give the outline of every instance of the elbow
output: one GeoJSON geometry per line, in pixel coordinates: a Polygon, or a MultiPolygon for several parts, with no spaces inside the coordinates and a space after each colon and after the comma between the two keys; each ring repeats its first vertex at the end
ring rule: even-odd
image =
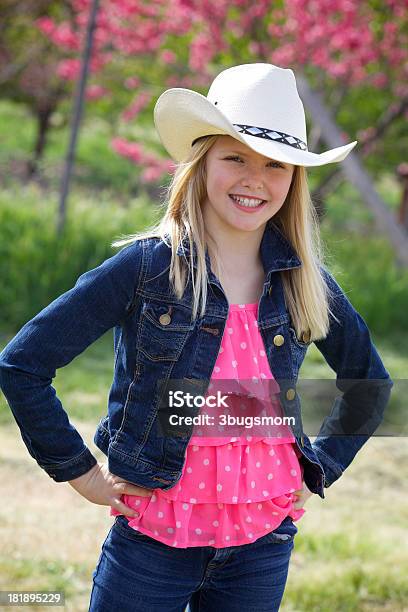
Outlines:
{"type": "Polygon", "coordinates": [[[6,376],[8,365],[6,361],[5,355],[5,351],[3,350],[0,354],[0,388],[3,392],[3,387],[5,384],[6,376]]]}
{"type": "Polygon", "coordinates": [[[10,382],[10,364],[8,363],[3,359],[2,359],[0,355],[0,389],[6,397],[7,395],[7,389],[9,388],[10,382]]]}
{"type": "Polygon", "coordinates": [[[12,351],[7,349],[7,345],[0,354],[0,388],[6,397],[9,389],[16,385],[15,379],[17,367],[13,360],[12,355],[12,351]]]}

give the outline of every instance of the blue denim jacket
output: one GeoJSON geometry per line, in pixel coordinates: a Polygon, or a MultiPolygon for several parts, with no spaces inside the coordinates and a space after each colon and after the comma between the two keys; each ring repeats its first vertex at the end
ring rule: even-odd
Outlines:
{"type": "MultiPolygon", "coordinates": [[[[187,445],[193,428],[181,435],[163,436],[159,426],[157,381],[168,379],[210,381],[223,336],[229,305],[221,284],[211,270],[209,255],[206,251],[209,288],[205,316],[192,321],[191,279],[181,301],[172,292],[168,278],[171,250],[160,238],[138,240],[79,277],[74,287],[59,297],[26,323],[0,354],[0,387],[4,392],[29,452],[42,468],[57,482],[71,480],[85,473],[95,465],[96,460],[69,419],[52,385],[56,370],[64,366],[109,329],[114,328],[114,376],[109,395],[108,414],[99,422],[94,438],[95,444],[108,456],[108,467],[111,472],[142,487],[170,490],[181,477],[187,445]]],[[[336,385],[343,395],[336,399],[313,445],[303,430],[300,398],[296,389],[299,371],[309,344],[297,339],[286,307],[280,271],[302,266],[298,256],[271,219],[266,225],[261,244],[261,257],[265,274],[263,290],[258,306],[258,323],[271,371],[280,386],[280,402],[285,413],[295,417],[296,426],[292,430],[301,453],[305,482],[310,490],[324,498],[324,489],[340,477],[361,447],[381,422],[393,383],[378,354],[365,323],[326,268],[321,268],[335,294],[331,307],[339,322],[330,317],[330,330],[326,338],[314,343],[336,374],[336,385]],[[339,435],[342,423],[367,411],[374,416],[370,422],[372,429],[362,435],[339,435]],[[361,390],[361,381],[371,381],[369,393],[361,390]]],[[[189,255],[189,245],[187,240],[178,248],[178,256],[189,255]]]]}

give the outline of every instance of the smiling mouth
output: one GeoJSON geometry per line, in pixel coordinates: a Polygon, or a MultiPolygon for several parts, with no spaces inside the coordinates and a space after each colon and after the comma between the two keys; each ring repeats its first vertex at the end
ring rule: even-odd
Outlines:
{"type": "Polygon", "coordinates": [[[236,196],[232,194],[229,194],[230,199],[236,204],[240,207],[251,210],[257,209],[263,206],[267,201],[259,199],[251,198],[245,198],[236,196]]]}

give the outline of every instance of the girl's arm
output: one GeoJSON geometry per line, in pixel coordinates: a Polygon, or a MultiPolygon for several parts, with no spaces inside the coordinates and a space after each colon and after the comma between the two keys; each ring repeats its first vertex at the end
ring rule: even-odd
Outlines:
{"type": "Polygon", "coordinates": [[[336,322],[330,314],[330,330],[326,338],[315,342],[317,347],[336,374],[336,386],[344,395],[335,399],[330,415],[325,418],[315,441],[312,445],[325,471],[325,488],[338,479],[351,462],[356,454],[381,423],[393,383],[372,341],[366,323],[347,298],[343,291],[330,273],[323,266],[322,270],[330,287],[335,292],[335,297],[331,304],[331,309],[341,323],[336,322]]]}
{"type": "Polygon", "coordinates": [[[66,365],[109,329],[119,324],[127,315],[133,304],[140,274],[144,242],[136,242],[123,249],[97,267],[82,274],[71,289],[57,298],[23,326],[0,354],[0,386],[9,404],[28,451],[41,467],[57,482],[72,480],[89,471],[97,462],[78,432],[71,423],[51,383],[56,374],[56,370],[66,365]]]}

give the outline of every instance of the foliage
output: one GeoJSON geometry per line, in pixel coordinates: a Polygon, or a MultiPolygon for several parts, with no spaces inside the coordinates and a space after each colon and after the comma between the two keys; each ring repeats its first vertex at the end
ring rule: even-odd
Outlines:
{"type": "Polygon", "coordinates": [[[70,4],[68,0],[61,1],[53,0],[22,0],[17,3],[12,0],[2,0],[2,19],[0,25],[0,77],[2,86],[0,90],[0,97],[27,104],[33,111],[44,110],[53,104],[53,98],[58,98],[70,91],[69,83],[65,83],[55,74],[59,63],[63,58],[63,52],[49,41],[33,24],[36,19],[48,15],[56,19],[68,20],[70,4]]]}
{"type": "MultiPolygon", "coordinates": [[[[407,7],[396,0],[359,2],[355,0],[286,0],[272,3],[268,0],[260,0],[256,3],[245,0],[159,0],[153,4],[138,0],[105,0],[100,6],[91,61],[91,77],[86,92],[93,114],[108,118],[113,129],[109,139],[113,150],[140,168],[141,180],[154,183],[171,168],[171,162],[163,154],[156,135],[151,138],[137,128],[151,122],[153,105],[165,87],[191,87],[205,94],[212,79],[221,69],[238,63],[266,61],[304,73],[313,87],[323,93],[342,130],[345,142],[356,138],[362,144],[371,139],[369,164],[372,171],[394,168],[403,156],[402,133],[406,111],[399,109],[399,101],[407,99],[407,7]],[[387,126],[377,138],[376,129],[385,122],[387,126]]],[[[38,117],[37,158],[41,157],[49,128],[65,122],[70,108],[61,104],[77,79],[91,0],[23,0],[17,3],[6,0],[2,9],[3,20],[0,29],[0,69],[1,95],[27,104],[38,117]]],[[[319,152],[324,146],[321,135],[314,131],[312,150],[319,152]]]]}
{"type": "MultiPolygon", "coordinates": [[[[166,86],[189,87],[206,90],[214,75],[223,68],[238,63],[267,61],[305,73],[312,86],[325,94],[327,104],[333,110],[346,142],[356,137],[362,142],[372,137],[374,127],[384,113],[390,110],[398,99],[408,96],[407,77],[407,7],[394,0],[379,3],[375,0],[363,3],[353,0],[338,0],[328,3],[324,0],[289,0],[272,3],[268,0],[259,0],[255,3],[244,0],[176,0],[170,3],[166,0],[147,5],[143,0],[106,0],[100,10],[92,65],[94,98],[110,99],[110,111],[118,115],[118,101],[127,101],[127,108],[119,107],[121,113],[112,145],[117,152],[143,168],[141,179],[154,183],[168,168],[169,160],[164,160],[142,142],[132,142],[132,124],[136,118],[150,118],[153,105],[160,91],[166,86]]],[[[46,17],[38,22],[40,28],[66,55],[57,70],[66,79],[75,80],[79,71],[78,48],[87,22],[90,0],[71,0],[75,27],[66,22],[46,17]]],[[[390,140],[381,140],[376,149],[382,167],[390,168],[401,160],[402,150],[403,111],[391,122],[390,140]],[[383,149],[390,153],[384,161],[383,149]]],[[[319,138],[314,149],[320,149],[324,146],[319,138]]]]}
{"type": "MultiPolygon", "coordinates": [[[[157,220],[162,211],[159,200],[154,205],[142,196],[130,201],[126,208],[112,205],[111,194],[102,192],[95,196],[86,196],[77,191],[73,200],[65,232],[60,241],[55,237],[54,220],[55,194],[39,197],[40,192],[33,187],[24,189],[11,186],[0,193],[0,274],[3,280],[0,290],[0,306],[3,329],[16,329],[53,299],[72,286],[81,273],[94,267],[115,252],[109,245],[119,235],[136,232],[157,220]]],[[[406,312],[408,308],[408,272],[397,268],[393,258],[392,250],[386,241],[377,235],[358,209],[358,198],[340,189],[329,208],[341,214],[341,202],[347,199],[349,208],[348,225],[341,223],[334,212],[324,220],[322,228],[328,255],[328,263],[355,306],[366,319],[369,326],[374,332],[383,333],[393,329],[408,331],[406,312]],[[365,240],[360,240],[363,229],[366,233],[365,240]]]]}
{"type": "Polygon", "coordinates": [[[57,68],[62,58],[61,50],[44,37],[35,26],[36,19],[48,15],[56,19],[62,19],[69,23],[71,9],[69,0],[21,0],[17,2],[10,0],[3,0],[1,7],[2,17],[0,24],[0,97],[24,105],[36,119],[37,125],[35,142],[32,148],[33,154],[28,165],[29,175],[37,171],[37,163],[44,151],[53,113],[58,109],[62,101],[69,96],[72,86],[71,82],[61,79],[57,74],[57,68]]]}
{"type": "Polygon", "coordinates": [[[91,200],[78,196],[73,201],[66,227],[61,238],[57,239],[54,226],[55,198],[51,196],[40,200],[38,191],[33,188],[19,191],[5,190],[0,193],[0,274],[2,281],[0,295],[1,329],[17,329],[59,295],[71,288],[82,273],[97,266],[105,259],[117,253],[109,244],[123,234],[136,232],[155,220],[156,211],[137,198],[127,209],[115,208],[100,193],[97,200],[91,200]]]}

